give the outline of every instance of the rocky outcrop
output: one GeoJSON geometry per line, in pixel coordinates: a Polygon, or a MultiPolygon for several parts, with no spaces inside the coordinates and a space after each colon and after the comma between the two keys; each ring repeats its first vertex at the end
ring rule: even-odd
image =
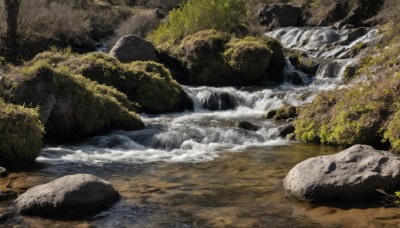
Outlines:
{"type": "Polygon", "coordinates": [[[385,1],[383,0],[345,0],[341,1],[335,1],[330,3],[317,5],[317,7],[311,8],[310,11],[311,16],[306,24],[313,25],[324,26],[331,25],[336,23],[340,26],[341,25],[350,24],[358,26],[363,25],[364,22],[372,17],[378,13],[383,5],[385,1]]]}
{"type": "Polygon", "coordinates": [[[49,183],[37,186],[30,189],[26,192],[18,197],[14,203],[16,208],[19,213],[29,215],[37,215],[47,217],[78,216],[83,215],[101,210],[116,202],[119,198],[119,193],[115,190],[111,184],[95,176],[87,174],[75,174],[77,175],[64,176],[49,183]]]}
{"type": "Polygon", "coordinates": [[[303,15],[302,8],[294,6],[290,4],[270,4],[272,5],[267,5],[260,9],[258,13],[260,20],[261,25],[265,26],[269,29],[280,27],[300,26],[304,25],[303,15]]]}
{"type": "Polygon", "coordinates": [[[378,195],[376,189],[383,189],[388,192],[398,191],[400,184],[400,158],[388,152],[376,150],[370,146],[360,145],[356,145],[337,154],[311,158],[296,165],[288,174],[283,181],[284,187],[291,194],[301,200],[320,201],[337,199],[358,200],[378,195]]]}
{"type": "Polygon", "coordinates": [[[158,60],[156,51],[152,43],[136,35],[127,35],[120,38],[111,50],[109,54],[110,56],[115,58],[124,63],[129,63],[135,61],[153,61],[157,62],[158,60]]]}
{"type": "Polygon", "coordinates": [[[126,96],[112,87],[102,85],[78,75],[72,74],[63,68],[55,68],[43,60],[34,63],[30,66],[25,66],[19,71],[5,76],[5,80],[0,85],[3,95],[9,102],[22,105],[26,105],[33,108],[40,107],[40,116],[45,128],[47,138],[65,140],[72,139],[74,140],[103,133],[107,131],[120,129],[131,130],[143,129],[144,125],[140,118],[135,112],[137,106],[128,100],[126,96]]]}
{"type": "Polygon", "coordinates": [[[242,39],[235,38],[230,35],[213,30],[204,30],[188,36],[179,41],[174,44],[165,44],[158,47],[163,62],[167,67],[172,68],[171,71],[178,74],[173,76],[180,82],[195,85],[209,85],[216,86],[239,85],[258,85],[264,81],[273,81],[282,82],[283,80],[280,74],[284,64],[284,57],[282,47],[278,41],[270,38],[261,38],[249,36],[242,39]]]}

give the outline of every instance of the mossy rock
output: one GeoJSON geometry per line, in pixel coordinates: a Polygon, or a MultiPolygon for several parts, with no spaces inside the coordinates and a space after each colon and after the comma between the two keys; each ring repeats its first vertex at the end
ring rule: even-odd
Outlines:
{"type": "Polygon", "coordinates": [[[269,47],[267,39],[262,39],[254,37],[246,37],[242,39],[233,39],[227,44],[227,48],[223,54],[225,62],[233,69],[234,74],[232,80],[236,81],[240,84],[255,84],[263,80],[266,74],[266,70],[269,65],[270,60],[273,53],[269,47]]]}
{"type": "Polygon", "coordinates": [[[140,118],[136,113],[136,105],[128,100],[125,95],[113,88],[105,85],[101,85],[82,76],[77,74],[70,74],[69,68],[61,67],[55,68],[49,65],[45,60],[40,60],[30,66],[25,66],[18,72],[6,75],[6,79],[2,84],[7,100],[17,104],[25,104],[31,107],[39,107],[41,118],[45,125],[46,135],[47,139],[78,139],[103,133],[112,130],[122,129],[125,130],[136,130],[143,129],[144,125],[140,118]]]}
{"type": "Polygon", "coordinates": [[[26,108],[22,106],[10,104],[7,104],[0,98],[0,165],[4,166],[13,165],[23,165],[34,162],[39,153],[42,146],[43,126],[40,120],[37,110],[26,108]]]}
{"type": "Polygon", "coordinates": [[[139,62],[130,63],[129,69],[137,75],[139,79],[139,85],[132,95],[146,112],[155,113],[159,113],[175,111],[181,111],[185,109],[192,109],[193,105],[192,101],[177,82],[172,77],[170,71],[160,64],[153,62],[139,62]]]}
{"type": "Polygon", "coordinates": [[[295,50],[297,51],[291,51],[289,54],[289,60],[291,63],[296,69],[301,71],[307,74],[313,75],[317,75],[316,74],[320,65],[320,63],[317,59],[308,57],[304,52],[299,51],[295,50]]]}
{"type": "MultiPolygon", "coordinates": [[[[234,38],[229,34],[220,32],[213,30],[204,30],[187,36],[174,44],[163,44],[158,47],[163,62],[169,67],[174,69],[179,68],[180,74],[186,74],[186,78],[177,77],[181,82],[196,85],[210,85],[214,86],[235,85],[258,85],[265,80],[273,80],[282,81],[281,74],[281,70],[284,64],[284,57],[282,47],[279,42],[273,39],[264,37],[256,37],[248,36],[242,39],[234,38]]],[[[175,72],[178,70],[171,70],[175,72]]]]}
{"type": "Polygon", "coordinates": [[[297,109],[295,106],[288,104],[283,104],[285,105],[278,109],[269,110],[264,116],[266,119],[285,120],[295,118],[297,117],[297,109]]]}
{"type": "Polygon", "coordinates": [[[90,79],[106,85],[111,86],[126,94],[129,100],[138,104],[139,110],[149,113],[160,113],[182,111],[186,109],[194,109],[191,100],[178,83],[173,79],[169,70],[162,65],[151,61],[143,62],[139,61],[128,64],[124,64],[113,58],[103,53],[92,53],[87,55],[78,56],[60,64],[75,73],[80,74],[90,79]]]}

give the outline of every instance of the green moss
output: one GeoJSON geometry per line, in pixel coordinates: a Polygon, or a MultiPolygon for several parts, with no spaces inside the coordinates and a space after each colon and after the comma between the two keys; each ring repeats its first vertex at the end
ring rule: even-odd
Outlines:
{"type": "Polygon", "coordinates": [[[6,166],[11,164],[22,165],[33,162],[39,153],[42,145],[43,127],[39,119],[39,116],[37,110],[26,108],[22,106],[7,104],[0,98],[0,165],[6,166]]]}
{"type": "Polygon", "coordinates": [[[369,85],[358,85],[344,90],[336,91],[319,95],[312,103],[301,110],[300,114],[295,123],[297,139],[304,141],[346,146],[358,144],[380,145],[382,138],[382,134],[381,130],[391,110],[390,101],[393,97],[391,92],[385,93],[380,87],[376,87],[369,85]]]}

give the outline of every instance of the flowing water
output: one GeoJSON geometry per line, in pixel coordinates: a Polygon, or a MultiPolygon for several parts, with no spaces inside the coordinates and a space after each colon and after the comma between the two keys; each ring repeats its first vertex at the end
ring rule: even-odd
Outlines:
{"type": "MultiPolygon", "coordinates": [[[[285,123],[262,118],[266,111],[278,108],[287,103],[297,106],[310,102],[318,92],[333,89],[340,85],[342,68],[357,58],[350,58],[344,54],[354,46],[356,41],[366,43],[372,40],[376,31],[370,29],[350,42],[344,38],[353,30],[339,31],[323,28],[305,29],[290,28],[277,30],[267,34],[280,40],[285,47],[302,49],[311,55],[335,64],[334,75],[325,78],[323,64],[314,78],[301,73],[304,84],[297,87],[287,82],[277,87],[270,88],[252,87],[242,88],[184,87],[195,103],[194,112],[159,115],[142,115],[147,129],[139,131],[118,131],[102,136],[95,137],[76,144],[60,145],[46,145],[37,160],[39,164],[31,170],[16,171],[6,178],[0,179],[0,190],[10,190],[21,193],[34,186],[68,174],[81,173],[90,173],[110,181],[122,195],[121,201],[99,214],[75,221],[56,221],[35,217],[13,215],[3,222],[3,226],[38,227],[74,227],[85,227],[95,226],[102,227],[337,227],[355,225],[360,227],[396,225],[399,220],[396,210],[381,208],[377,205],[343,204],[324,206],[300,202],[285,194],[281,181],[289,170],[297,163],[310,157],[338,152],[340,148],[304,144],[287,140],[278,136],[278,128],[285,123]],[[260,127],[258,131],[247,131],[236,127],[239,121],[247,121],[260,127]],[[335,42],[336,46],[330,49],[325,46],[335,42]]],[[[12,200],[0,201],[0,213],[8,208],[12,200]]],[[[287,75],[295,70],[288,60],[284,71],[287,75]]]]}

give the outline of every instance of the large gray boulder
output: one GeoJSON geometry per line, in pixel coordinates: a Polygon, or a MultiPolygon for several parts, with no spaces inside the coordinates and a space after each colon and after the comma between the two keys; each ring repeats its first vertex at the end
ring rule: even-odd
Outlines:
{"type": "Polygon", "coordinates": [[[48,217],[58,216],[63,215],[76,216],[98,211],[110,205],[119,199],[119,193],[114,189],[112,185],[96,176],[85,174],[78,174],[61,177],[49,183],[33,187],[23,194],[18,197],[14,203],[18,212],[22,214],[33,215],[38,215],[48,217]]]}
{"type": "Polygon", "coordinates": [[[322,201],[335,199],[339,199],[357,200],[378,195],[376,189],[382,188],[389,193],[400,189],[400,157],[396,156],[389,152],[376,150],[370,146],[362,145],[356,145],[337,154],[311,158],[296,165],[288,174],[283,181],[284,187],[291,194],[301,200],[314,201],[322,201]]]}
{"type": "Polygon", "coordinates": [[[129,63],[135,61],[153,61],[157,62],[158,60],[156,51],[152,43],[136,35],[126,35],[119,39],[110,52],[109,55],[125,63],[129,63]]]}

